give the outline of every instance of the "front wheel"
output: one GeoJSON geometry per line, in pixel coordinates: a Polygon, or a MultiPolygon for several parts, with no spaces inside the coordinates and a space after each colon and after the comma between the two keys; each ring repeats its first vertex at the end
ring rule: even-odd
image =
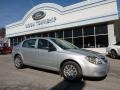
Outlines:
{"type": "Polygon", "coordinates": [[[115,59],[118,57],[116,51],[115,50],[111,50],[111,56],[114,60],[115,59]]]}
{"type": "Polygon", "coordinates": [[[19,69],[22,69],[24,65],[22,59],[19,55],[17,55],[14,60],[15,67],[19,69]]]}
{"type": "Polygon", "coordinates": [[[69,62],[64,63],[62,67],[62,74],[64,78],[65,79],[71,81],[77,80],[81,80],[82,76],[82,71],[79,65],[76,63],[72,61],[67,61],[69,62]]]}

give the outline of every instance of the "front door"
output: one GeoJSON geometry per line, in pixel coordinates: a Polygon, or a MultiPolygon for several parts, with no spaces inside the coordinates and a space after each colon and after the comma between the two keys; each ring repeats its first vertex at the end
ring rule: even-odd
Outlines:
{"type": "Polygon", "coordinates": [[[58,53],[54,45],[49,41],[45,39],[39,39],[38,42],[38,47],[37,52],[38,50],[37,57],[37,63],[41,66],[48,69],[52,69],[56,70],[57,68],[57,61],[58,53]]]}

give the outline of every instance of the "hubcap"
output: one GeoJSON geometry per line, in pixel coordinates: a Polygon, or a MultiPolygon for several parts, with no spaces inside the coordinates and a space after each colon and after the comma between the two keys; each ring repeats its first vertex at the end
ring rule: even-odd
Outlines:
{"type": "Polygon", "coordinates": [[[20,67],[20,66],[22,62],[21,62],[20,58],[16,58],[15,61],[15,63],[16,67],[20,67]]]}
{"type": "Polygon", "coordinates": [[[73,65],[69,65],[71,64],[67,65],[64,67],[64,76],[69,79],[72,80],[76,78],[77,76],[77,70],[75,66],[73,65]]]}

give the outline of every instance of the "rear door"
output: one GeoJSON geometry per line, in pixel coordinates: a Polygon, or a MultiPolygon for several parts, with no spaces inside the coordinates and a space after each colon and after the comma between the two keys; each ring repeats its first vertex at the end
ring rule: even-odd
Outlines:
{"type": "Polygon", "coordinates": [[[24,59],[24,63],[29,64],[34,64],[35,63],[36,55],[36,41],[38,40],[34,39],[30,39],[28,40],[27,40],[23,42],[21,52],[24,59]]]}

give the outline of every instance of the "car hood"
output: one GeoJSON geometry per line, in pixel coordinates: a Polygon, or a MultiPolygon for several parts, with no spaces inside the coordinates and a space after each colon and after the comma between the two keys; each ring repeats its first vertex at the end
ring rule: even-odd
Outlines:
{"type": "Polygon", "coordinates": [[[79,54],[87,56],[94,56],[98,58],[105,58],[103,55],[97,52],[89,50],[81,49],[68,49],[67,51],[73,52],[79,54]]]}

